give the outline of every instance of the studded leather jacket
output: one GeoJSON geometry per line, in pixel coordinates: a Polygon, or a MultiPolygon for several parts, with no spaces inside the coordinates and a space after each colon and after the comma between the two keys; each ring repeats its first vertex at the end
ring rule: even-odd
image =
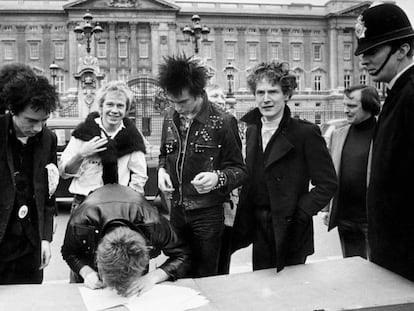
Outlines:
{"type": "Polygon", "coordinates": [[[173,206],[181,205],[188,210],[219,205],[227,200],[231,190],[241,185],[247,177],[246,171],[241,151],[241,141],[238,133],[237,120],[217,106],[209,102],[204,93],[202,107],[195,118],[190,121],[182,138],[180,134],[180,116],[173,108],[169,109],[164,120],[161,141],[159,163],[159,168],[165,168],[171,179],[174,187],[173,200],[173,206]],[[199,194],[190,182],[198,173],[215,171],[224,177],[219,188],[204,194],[199,194]]]}
{"type": "Polygon", "coordinates": [[[190,250],[187,244],[175,234],[167,219],[160,215],[155,207],[150,205],[143,196],[128,187],[115,184],[108,184],[91,193],[81,205],[73,211],[67,227],[63,245],[61,250],[64,259],[73,271],[78,274],[81,268],[87,265],[96,270],[95,253],[100,240],[111,226],[127,226],[141,234],[147,242],[150,258],[157,257],[161,251],[169,258],[159,267],[169,275],[172,280],[185,276],[191,267],[190,250]]]}

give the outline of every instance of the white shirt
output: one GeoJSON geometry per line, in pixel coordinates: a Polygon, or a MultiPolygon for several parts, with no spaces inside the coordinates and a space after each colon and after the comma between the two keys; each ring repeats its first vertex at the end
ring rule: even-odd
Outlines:
{"type": "Polygon", "coordinates": [[[389,82],[387,86],[391,90],[394,85],[400,76],[412,66],[414,65],[414,62],[412,63],[407,66],[401,71],[389,82]]]}
{"type": "MultiPolygon", "coordinates": [[[[86,142],[72,136],[62,155],[59,164],[59,169],[61,177],[65,179],[73,177],[68,191],[74,194],[87,195],[92,191],[104,185],[103,184],[102,177],[103,169],[100,156],[97,154],[86,158],[83,160],[76,174],[68,174],[65,170],[68,162],[86,142]]],[[[142,151],[136,151],[118,158],[118,184],[130,187],[139,193],[144,194],[144,187],[148,178],[147,173],[147,167],[145,155],[142,151]]],[[[105,137],[104,131],[100,117],[94,120],[102,129],[101,137],[105,137]]],[[[122,122],[120,126],[110,137],[113,138],[126,126],[122,122]]]]}
{"type": "Polygon", "coordinates": [[[270,121],[266,121],[263,117],[261,118],[262,126],[261,132],[262,140],[262,147],[263,151],[264,151],[271,138],[278,128],[280,124],[282,117],[281,115],[280,117],[274,120],[270,121]]]}

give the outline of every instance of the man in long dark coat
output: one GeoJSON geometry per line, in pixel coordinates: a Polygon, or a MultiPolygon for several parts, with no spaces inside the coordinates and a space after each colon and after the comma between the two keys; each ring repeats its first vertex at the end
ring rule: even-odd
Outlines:
{"type": "Polygon", "coordinates": [[[249,176],[248,183],[242,189],[234,227],[232,246],[234,251],[253,242],[253,270],[277,267],[278,272],[285,266],[305,263],[307,256],[314,252],[313,228],[312,216],[318,213],[329,201],[335,192],[337,184],[335,170],[324,140],[318,126],[307,121],[292,118],[287,103],[296,85],[295,77],[291,75],[284,64],[273,63],[267,64],[263,63],[254,68],[248,79],[248,83],[255,96],[258,107],[247,114],[241,119],[247,123],[246,144],[246,164],[249,176]],[[314,187],[310,189],[310,181],[314,187]]]}
{"type": "Polygon", "coordinates": [[[368,238],[371,251],[371,261],[414,281],[414,205],[412,201],[412,192],[414,187],[414,70],[412,58],[413,52],[414,31],[406,15],[398,6],[389,3],[374,6],[364,11],[356,26],[356,35],[358,39],[358,46],[354,55],[362,55],[362,64],[367,70],[371,76],[373,81],[386,83],[389,91],[378,120],[376,132],[373,139],[370,179],[368,189],[367,199],[368,225],[368,238]]]}

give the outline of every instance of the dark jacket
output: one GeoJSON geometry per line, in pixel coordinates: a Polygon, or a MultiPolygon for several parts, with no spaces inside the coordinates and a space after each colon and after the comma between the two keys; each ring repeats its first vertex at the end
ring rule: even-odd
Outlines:
{"type": "Polygon", "coordinates": [[[187,142],[184,146],[179,134],[180,124],[179,115],[173,108],[168,111],[163,124],[159,162],[159,168],[165,168],[171,178],[175,190],[173,194],[174,205],[183,204],[186,209],[192,209],[215,206],[223,203],[226,199],[231,190],[242,184],[246,177],[246,171],[241,152],[241,142],[238,132],[237,122],[235,118],[209,102],[204,94],[204,100],[200,111],[191,123],[188,134],[187,142]],[[226,186],[205,194],[199,194],[190,182],[199,172],[209,172],[215,170],[222,170],[227,178],[226,186]],[[180,166],[179,162],[179,156],[183,150],[184,157],[180,166]]]}
{"type": "Polygon", "coordinates": [[[162,250],[168,258],[164,264],[160,266],[173,280],[184,276],[190,268],[190,251],[187,245],[177,237],[167,220],[158,213],[157,209],[149,204],[142,195],[128,187],[115,184],[108,184],[92,192],[80,206],[74,210],[68,223],[62,248],[63,257],[73,271],[78,274],[81,268],[86,265],[96,270],[95,253],[100,240],[105,234],[107,228],[115,222],[121,223],[142,234],[151,250],[149,257],[153,258],[159,255],[162,250]]]}
{"type": "Polygon", "coordinates": [[[372,154],[371,169],[367,203],[369,244],[371,251],[371,260],[376,263],[409,279],[414,281],[414,205],[411,194],[414,188],[414,67],[411,67],[398,79],[386,98],[377,123],[377,128],[374,138],[372,154]]]}
{"type": "MultiPolygon", "coordinates": [[[[56,165],[57,159],[56,152],[57,140],[55,134],[45,127],[42,131],[40,137],[40,143],[34,145],[33,158],[33,174],[34,196],[36,206],[38,231],[40,240],[44,240],[51,241],[53,233],[53,218],[55,211],[55,200],[54,196],[49,197],[47,172],[46,165],[52,163],[56,165]]],[[[0,199],[0,243],[2,240],[13,209],[16,191],[14,176],[14,171],[13,156],[10,144],[8,141],[8,132],[10,124],[12,121],[10,113],[0,116],[0,199]]]]}
{"type": "MultiPolygon", "coordinates": [[[[314,252],[313,228],[312,216],[318,213],[329,201],[335,192],[337,184],[336,176],[332,161],[318,126],[307,121],[291,118],[288,106],[286,106],[278,129],[271,139],[265,153],[264,170],[264,177],[268,192],[276,246],[277,264],[278,270],[282,269],[286,258],[293,258],[304,257],[314,252]],[[310,180],[314,187],[310,190],[310,180]]],[[[254,196],[252,192],[255,186],[249,183],[242,188],[235,222],[232,245],[233,251],[246,246],[253,242],[255,229],[262,224],[255,222],[254,211],[255,207],[254,196]]],[[[261,129],[261,115],[257,107],[241,119],[247,123],[246,142],[246,164],[251,182],[256,163],[256,157],[261,129]]]]}

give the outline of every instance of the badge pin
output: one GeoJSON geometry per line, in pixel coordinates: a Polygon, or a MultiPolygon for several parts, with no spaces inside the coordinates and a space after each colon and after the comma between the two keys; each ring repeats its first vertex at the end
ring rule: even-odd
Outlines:
{"type": "Polygon", "coordinates": [[[18,216],[20,219],[24,219],[27,216],[28,212],[29,209],[28,209],[27,205],[23,205],[19,208],[18,212],[18,216]]]}

